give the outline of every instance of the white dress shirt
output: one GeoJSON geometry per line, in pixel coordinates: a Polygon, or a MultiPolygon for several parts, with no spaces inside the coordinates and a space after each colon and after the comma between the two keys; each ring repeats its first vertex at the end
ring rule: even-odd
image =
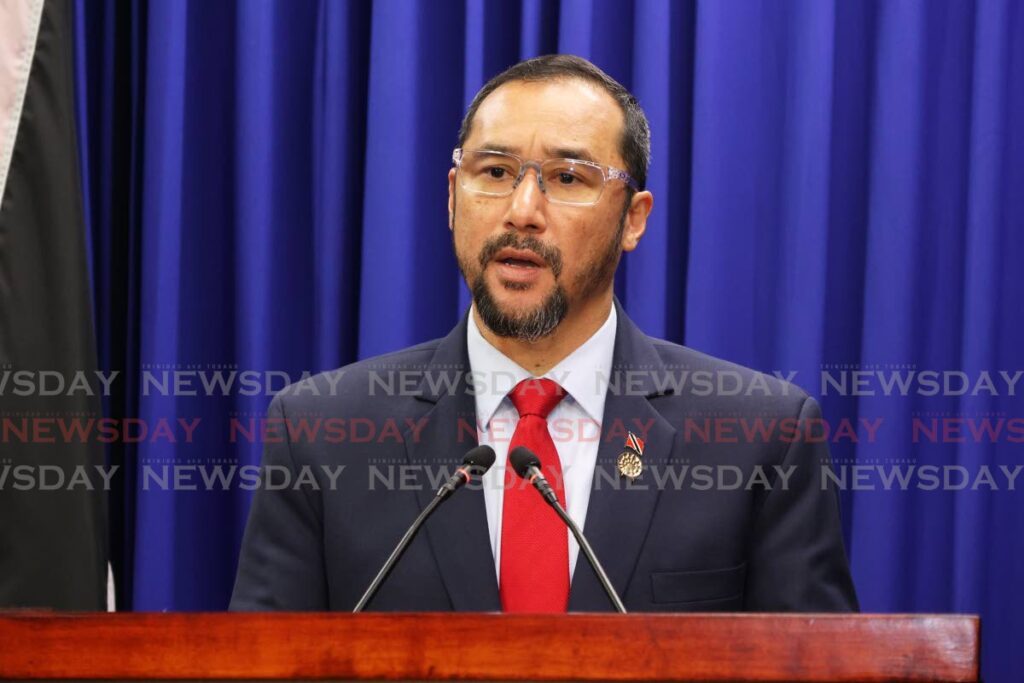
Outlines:
{"type": "MultiPolygon", "coordinates": [[[[608,378],[611,370],[617,323],[616,309],[612,306],[607,320],[589,339],[543,376],[557,382],[568,393],[548,416],[547,423],[562,466],[567,513],[583,529],[587,512],[599,445],[608,378]]],[[[496,573],[500,582],[501,532],[505,470],[509,444],[518,422],[518,413],[507,395],[515,385],[533,375],[500,352],[482,336],[471,311],[467,327],[468,352],[474,388],[479,444],[493,447],[496,454],[495,464],[482,479],[488,526],[496,573]]],[[[567,528],[570,579],[573,574],[579,550],[578,545],[567,528]]]]}

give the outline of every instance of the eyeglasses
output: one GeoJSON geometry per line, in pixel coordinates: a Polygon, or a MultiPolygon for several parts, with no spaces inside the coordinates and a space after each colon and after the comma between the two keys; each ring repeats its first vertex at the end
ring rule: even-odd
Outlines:
{"type": "Polygon", "coordinates": [[[595,204],[600,198],[606,183],[612,180],[620,180],[635,190],[640,190],[639,185],[626,171],[583,160],[560,158],[537,161],[530,161],[509,153],[485,150],[465,150],[457,147],[453,153],[453,162],[458,171],[460,187],[476,194],[495,197],[507,197],[518,187],[529,167],[535,170],[539,187],[547,199],[552,203],[582,206],[595,204]]]}

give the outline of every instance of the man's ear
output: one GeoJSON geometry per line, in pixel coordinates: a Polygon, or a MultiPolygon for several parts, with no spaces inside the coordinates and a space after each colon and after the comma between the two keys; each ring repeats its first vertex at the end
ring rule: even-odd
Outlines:
{"type": "Polygon", "coordinates": [[[653,194],[648,191],[642,191],[634,194],[625,217],[625,224],[622,237],[621,246],[624,252],[633,251],[637,246],[646,229],[647,219],[653,207],[653,194]]]}
{"type": "Polygon", "coordinates": [[[455,188],[455,180],[456,170],[454,167],[450,169],[448,176],[448,219],[449,229],[453,231],[454,223],[455,188]]]}

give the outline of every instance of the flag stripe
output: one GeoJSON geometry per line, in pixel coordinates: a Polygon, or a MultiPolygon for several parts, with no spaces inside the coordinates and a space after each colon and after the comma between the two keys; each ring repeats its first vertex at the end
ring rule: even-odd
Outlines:
{"type": "Polygon", "coordinates": [[[44,0],[0,0],[0,198],[3,196],[15,142],[36,45],[44,0]]]}
{"type": "MultiPolygon", "coordinates": [[[[37,35],[0,207],[0,376],[19,372],[31,377],[55,376],[68,383],[78,374],[93,378],[97,367],[85,248],[85,238],[75,122],[71,1],[44,0],[37,35]]],[[[62,438],[58,427],[46,428],[46,421],[100,418],[99,393],[43,391],[38,380],[31,391],[0,390],[0,423],[34,421],[44,429],[19,439],[0,429],[0,478],[7,476],[0,488],[0,606],[95,610],[106,606],[107,561],[106,498],[96,467],[104,465],[104,452],[98,442],[62,438]],[[70,484],[79,473],[91,474],[90,486],[70,484]],[[16,468],[23,474],[20,482],[12,472],[16,468]]],[[[7,0],[6,11],[15,7],[7,0]]]]}

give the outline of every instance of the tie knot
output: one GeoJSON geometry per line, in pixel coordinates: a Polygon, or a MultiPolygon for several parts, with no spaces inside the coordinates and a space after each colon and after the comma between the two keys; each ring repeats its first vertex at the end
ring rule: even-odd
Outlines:
{"type": "Polygon", "coordinates": [[[566,394],[565,390],[557,383],[550,379],[533,378],[522,381],[513,388],[509,395],[511,401],[521,417],[528,415],[535,415],[545,419],[566,394]]]}

